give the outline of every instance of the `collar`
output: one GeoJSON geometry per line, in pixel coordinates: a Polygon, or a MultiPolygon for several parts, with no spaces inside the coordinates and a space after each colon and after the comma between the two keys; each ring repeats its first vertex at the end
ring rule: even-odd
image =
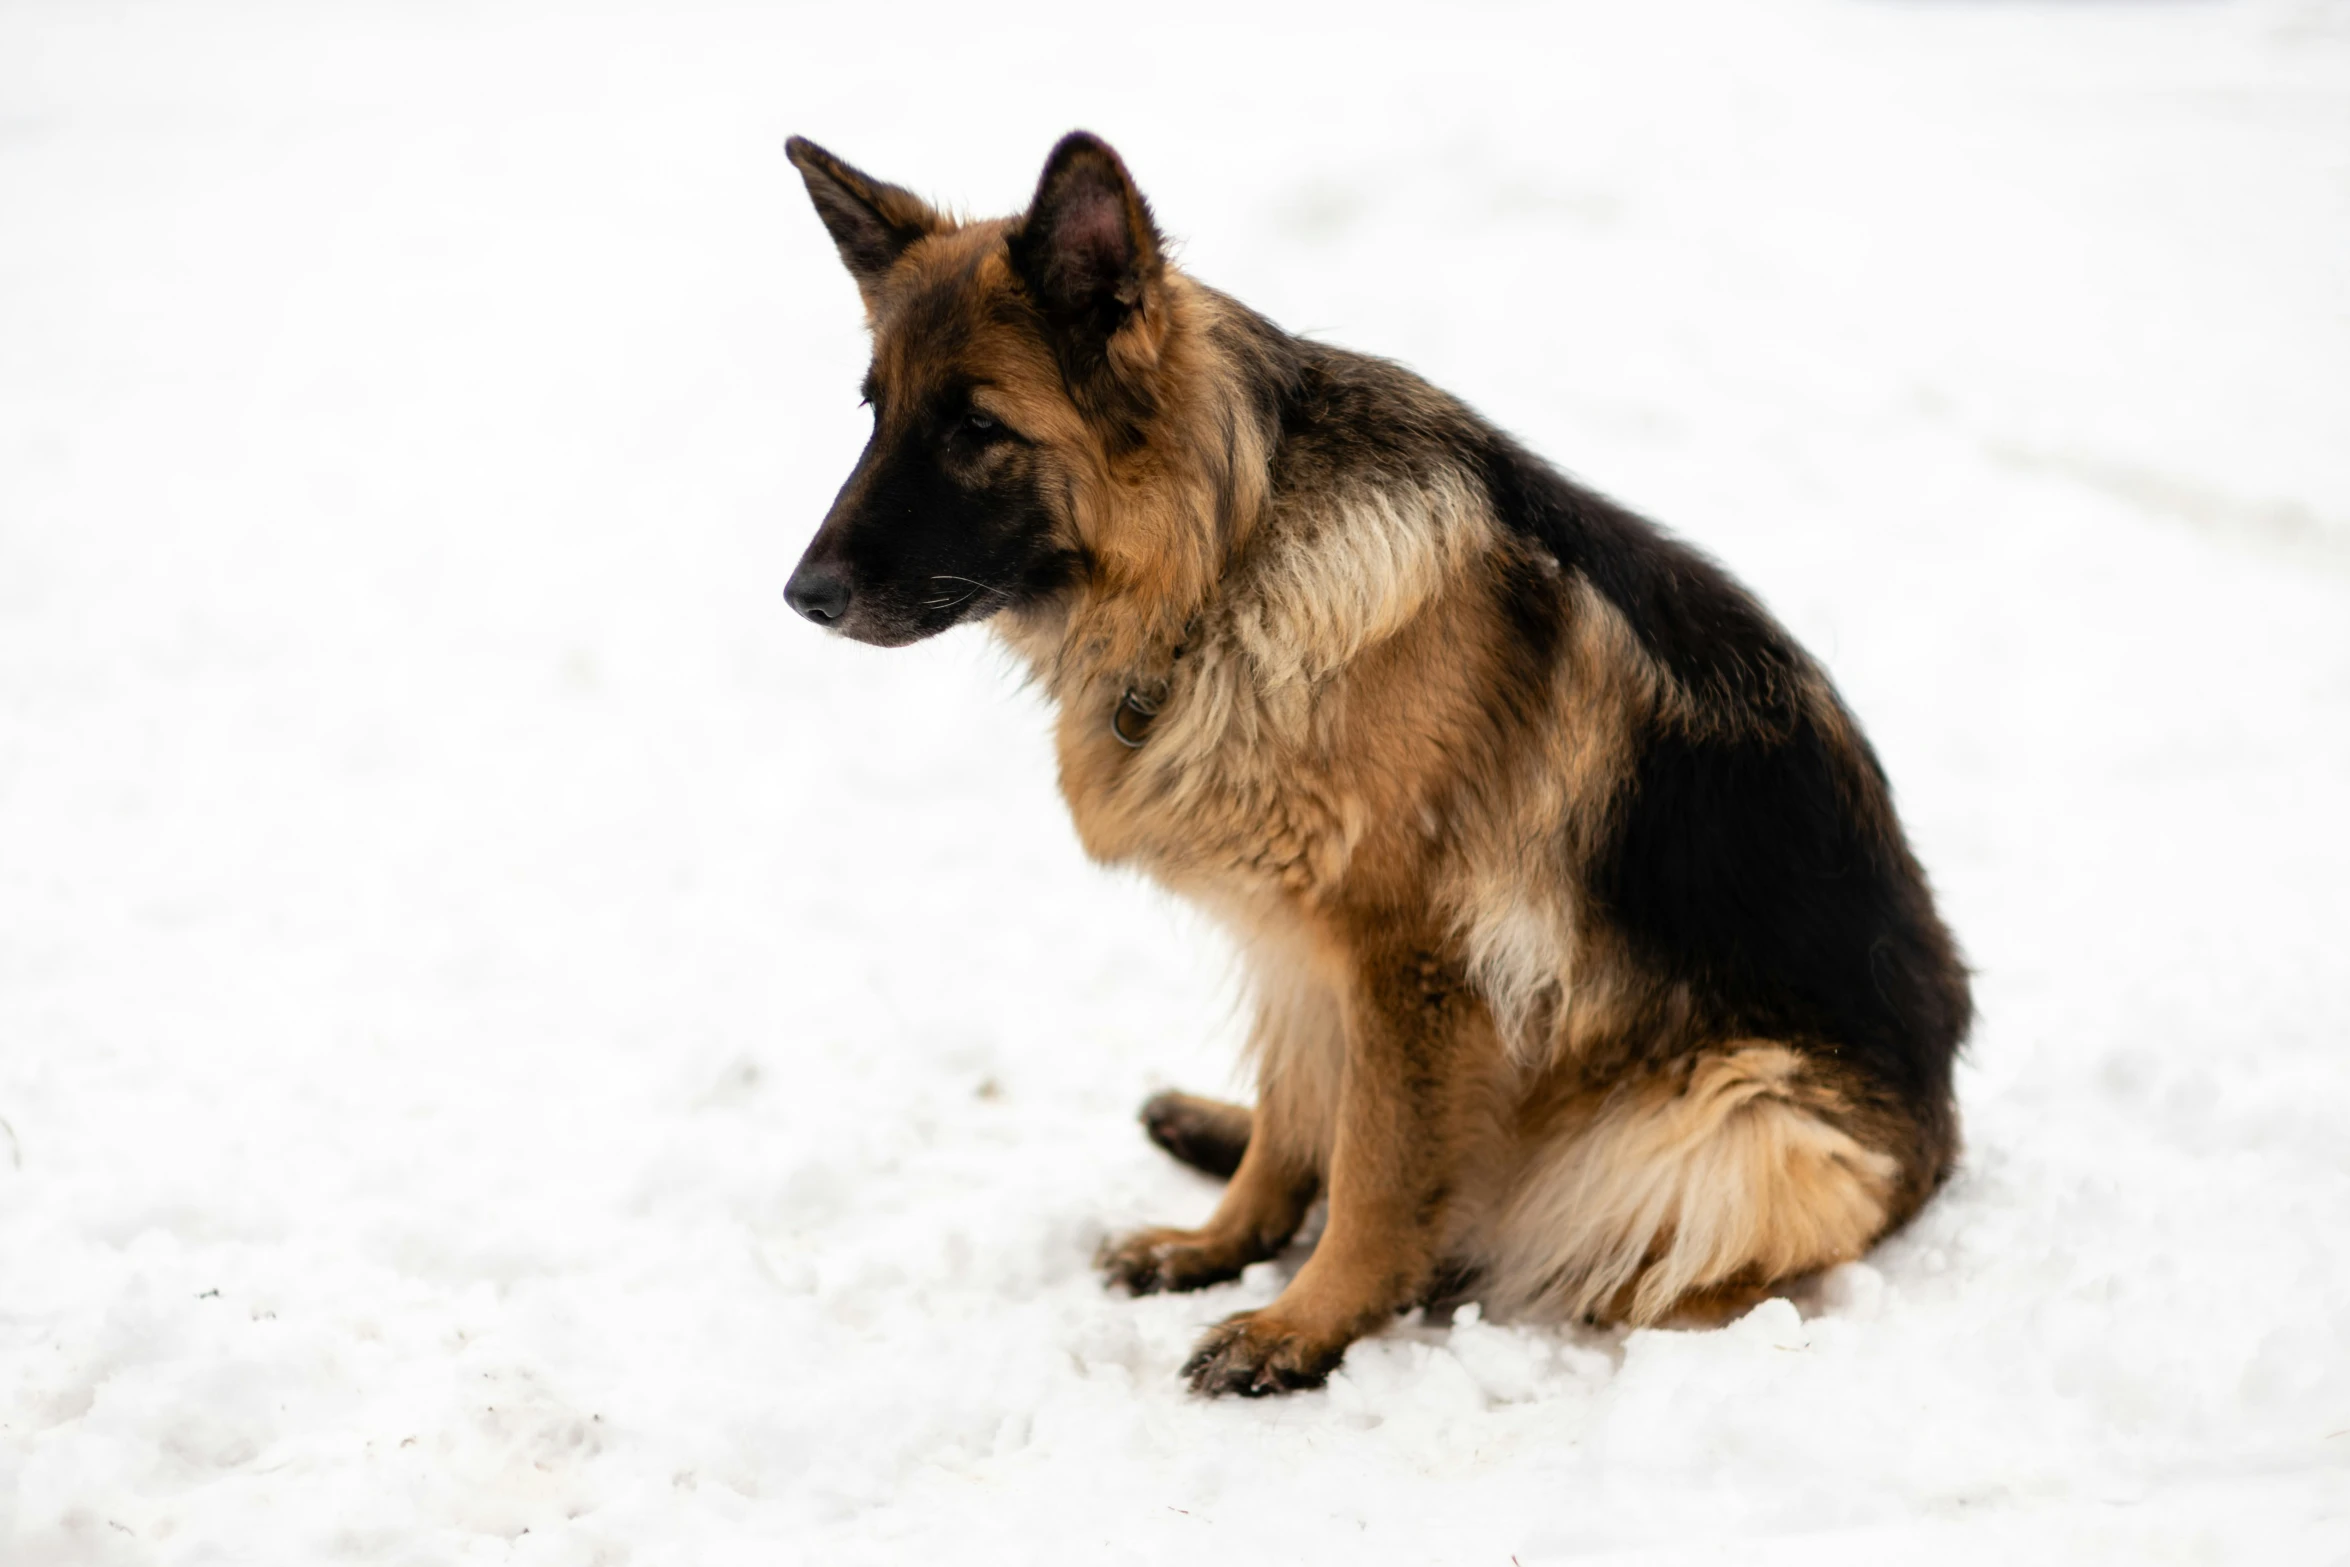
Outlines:
{"type": "Polygon", "coordinates": [[[1195,614],[1170,654],[1167,677],[1141,688],[1128,685],[1109,714],[1109,727],[1115,739],[1129,750],[1139,750],[1143,745],[1170,692],[1178,667],[1197,631],[1199,616],[1195,614]]]}
{"type": "Polygon", "coordinates": [[[1114,737],[1128,749],[1140,749],[1146,740],[1150,728],[1158,715],[1163,699],[1146,696],[1129,686],[1109,714],[1109,727],[1114,737]]]}

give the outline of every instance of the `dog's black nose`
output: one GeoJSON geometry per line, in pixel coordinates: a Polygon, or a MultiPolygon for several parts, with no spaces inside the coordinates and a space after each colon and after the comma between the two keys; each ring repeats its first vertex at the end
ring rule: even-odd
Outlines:
{"type": "Polygon", "coordinates": [[[827,626],[836,624],[845,614],[852,598],[847,576],[836,568],[803,564],[788,582],[784,595],[790,607],[813,622],[827,626]]]}

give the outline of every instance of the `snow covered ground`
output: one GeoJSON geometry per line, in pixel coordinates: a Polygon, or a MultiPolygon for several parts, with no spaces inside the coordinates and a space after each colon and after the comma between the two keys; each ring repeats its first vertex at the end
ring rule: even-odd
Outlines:
{"type": "Polygon", "coordinates": [[[46,1563],[1825,1562],[2350,1560],[2350,13],[2341,4],[1721,4],[1698,6],[989,9],[7,6],[0,39],[0,1561],[46,1563]],[[1128,1301],[1100,1289],[1087,1258],[1106,1229],[1205,1214],[1213,1189],[1148,1149],[1130,1114],[1151,1087],[1228,1085],[1237,1037],[1229,972],[1213,933],[1145,888],[1083,864],[1052,790],[1043,714],[978,632],[890,655],[828,641],[785,613],[778,589],[862,439],[856,301],[779,151],[787,132],[980,212],[1018,206],[1051,139],[1080,123],[1119,143],[1197,271],[1293,326],[1404,359],[1729,561],[1826,657],[1876,736],[1980,980],[1965,1172],[1912,1229],[1810,1294],[1717,1333],[1611,1335],[1416,1321],[1355,1349],[1327,1391],[1264,1404],[1189,1400],[1174,1371],[1200,1325],[1277,1291],[1282,1264],[1201,1296],[1128,1301]]]}

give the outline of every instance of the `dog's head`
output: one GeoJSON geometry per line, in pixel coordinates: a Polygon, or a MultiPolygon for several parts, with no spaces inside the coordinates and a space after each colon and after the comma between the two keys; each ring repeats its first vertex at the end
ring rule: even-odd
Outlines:
{"type": "Polygon", "coordinates": [[[870,440],[785,588],[788,603],[806,618],[867,644],[903,646],[958,624],[1052,598],[1092,568],[1081,498],[1110,484],[1109,462],[1138,443],[1152,412],[1152,375],[1168,338],[1167,270],[1149,210],[1114,150],[1094,136],[1073,132],[1051,152],[1029,210],[1015,218],[961,223],[796,137],[786,147],[863,298],[874,347],[864,392],[875,422],[870,440]]]}

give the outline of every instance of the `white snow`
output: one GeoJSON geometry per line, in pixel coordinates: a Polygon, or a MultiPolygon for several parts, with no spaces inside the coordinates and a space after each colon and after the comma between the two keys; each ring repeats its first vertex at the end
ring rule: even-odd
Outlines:
{"type": "Polygon", "coordinates": [[[51,2],[0,13],[0,1561],[46,1563],[1662,1562],[2343,1561],[2350,1551],[2350,18],[2337,3],[1234,8],[114,7],[51,2]],[[1052,788],[1043,712],[978,632],[890,655],[828,641],[784,611],[778,589],[862,438],[856,301],[779,150],[790,131],[973,211],[1017,207],[1053,137],[1083,123],[1120,144],[1195,270],[1294,327],[1404,359],[1731,563],[1829,662],[1873,732],[1980,980],[1964,1173],[1905,1235],[1724,1332],[1615,1335],[1417,1320],[1355,1348],[1327,1391],[1262,1404],[1188,1399],[1174,1371],[1202,1324],[1277,1293],[1284,1263],[1196,1297],[1120,1299],[1087,1266],[1106,1230],[1205,1214],[1214,1190],[1147,1147],[1130,1113],[1153,1086],[1229,1086],[1238,1026],[1224,953],[1194,917],[1081,859],[1052,788]]]}

